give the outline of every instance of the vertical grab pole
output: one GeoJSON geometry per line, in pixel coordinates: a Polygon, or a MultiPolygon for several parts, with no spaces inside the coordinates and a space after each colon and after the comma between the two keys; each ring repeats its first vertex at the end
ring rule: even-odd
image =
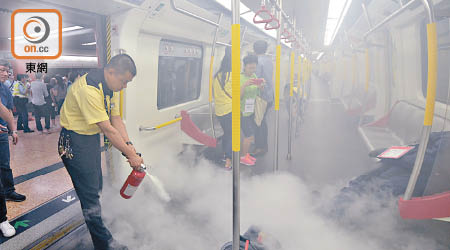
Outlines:
{"type": "Polygon", "coordinates": [[[370,61],[369,50],[367,47],[365,50],[365,73],[366,71],[365,78],[364,97],[363,103],[362,105],[362,109],[359,121],[359,126],[361,126],[363,122],[363,118],[367,108],[368,104],[368,100],[369,96],[368,94],[370,79],[370,61]]]}
{"type": "Polygon", "coordinates": [[[219,32],[221,20],[223,16],[223,13],[220,13],[218,21],[218,25],[216,27],[215,34],[213,40],[211,52],[210,70],[209,73],[209,102],[210,120],[212,132],[213,137],[216,138],[215,132],[215,128],[213,118],[212,99],[213,101],[213,67],[214,63],[215,51],[218,33],[219,32]]]}
{"type": "Polygon", "coordinates": [[[369,52],[368,48],[366,48],[365,53],[365,60],[366,72],[365,89],[365,93],[367,94],[369,88],[370,78],[370,63],[369,52]]]}
{"type": "Polygon", "coordinates": [[[413,169],[403,199],[406,200],[410,200],[414,191],[415,186],[421,170],[432,126],[434,114],[436,89],[437,75],[437,66],[438,62],[437,55],[438,50],[437,47],[437,40],[436,23],[435,23],[433,6],[431,0],[422,0],[426,10],[428,18],[427,31],[428,53],[428,72],[427,91],[426,106],[420,144],[413,169]]]}
{"type": "Polygon", "coordinates": [[[355,53],[352,58],[352,91],[349,106],[348,108],[351,109],[353,102],[354,94],[357,78],[357,70],[356,72],[357,59],[355,53]]]}
{"type": "Polygon", "coordinates": [[[290,84],[289,103],[289,112],[288,131],[288,147],[287,160],[291,160],[291,153],[292,141],[291,137],[292,133],[292,116],[293,96],[293,92],[294,74],[295,54],[295,53],[292,49],[290,59],[290,84]]]}
{"type": "Polygon", "coordinates": [[[232,98],[232,147],[233,151],[232,155],[233,177],[233,237],[232,250],[239,250],[240,246],[240,189],[239,185],[240,179],[240,155],[239,157],[240,149],[240,44],[241,46],[240,37],[240,0],[232,0],[232,98]]]}
{"type": "Polygon", "coordinates": [[[298,95],[296,98],[298,99],[297,106],[297,111],[296,120],[295,125],[296,123],[295,132],[294,130],[295,136],[299,135],[297,134],[298,128],[298,119],[301,119],[300,115],[304,114],[303,113],[302,110],[299,109],[302,108],[302,104],[301,106],[303,91],[301,84],[301,57],[299,54],[298,59],[298,66],[297,83],[298,95]]]}
{"type": "Polygon", "coordinates": [[[309,62],[307,58],[304,58],[304,67],[305,65],[304,74],[303,84],[304,86],[304,97],[305,99],[308,98],[307,93],[307,87],[310,87],[307,84],[307,83],[309,79],[309,62]]]}
{"type": "Polygon", "coordinates": [[[302,60],[302,59],[300,55],[298,57],[298,66],[297,83],[298,93],[300,98],[301,98],[303,93],[301,92],[303,92],[301,82],[301,70],[302,64],[301,66],[302,60]]]}
{"type": "MultiPolygon", "coordinates": [[[[279,138],[279,109],[280,87],[280,74],[281,68],[280,70],[281,54],[281,29],[277,29],[277,38],[276,57],[276,61],[275,84],[275,111],[276,115],[275,124],[275,134],[274,167],[274,172],[278,171],[278,160],[279,138]]],[[[280,22],[280,27],[283,27],[282,22],[283,22],[281,13],[282,7],[282,0],[278,0],[280,11],[276,10],[277,12],[277,18],[280,22]]]]}

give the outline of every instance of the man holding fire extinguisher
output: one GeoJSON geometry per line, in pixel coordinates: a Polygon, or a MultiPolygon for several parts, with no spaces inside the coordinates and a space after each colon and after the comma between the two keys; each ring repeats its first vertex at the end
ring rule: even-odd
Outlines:
{"type": "Polygon", "coordinates": [[[60,117],[62,129],[58,145],[58,151],[69,174],[80,201],[84,217],[96,250],[111,249],[128,249],[115,241],[108,229],[104,225],[101,217],[100,194],[102,187],[100,132],[104,133],[111,143],[115,147],[126,156],[131,167],[138,170],[143,163],[143,159],[137,154],[127,134],[125,125],[120,117],[119,104],[119,91],[126,87],[136,74],[136,67],[132,58],[126,54],[120,54],[112,58],[105,68],[96,70],[82,76],[74,82],[68,92],[64,103],[62,107],[60,117]]]}

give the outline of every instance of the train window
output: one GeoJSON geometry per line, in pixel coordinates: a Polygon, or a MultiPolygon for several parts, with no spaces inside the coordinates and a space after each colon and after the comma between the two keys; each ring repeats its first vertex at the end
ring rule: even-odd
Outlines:
{"type": "Polygon", "coordinates": [[[202,47],[196,45],[172,41],[166,40],[162,40],[160,44],[158,70],[158,82],[157,105],[158,109],[161,109],[198,99],[200,95],[202,68],[202,47]]]}
{"type": "MultiPolygon", "coordinates": [[[[437,79],[436,100],[445,103],[447,100],[449,83],[450,81],[449,69],[450,61],[450,26],[449,19],[445,19],[437,22],[438,50],[438,74],[437,79]]],[[[426,33],[426,25],[424,24],[421,29],[422,43],[422,90],[425,97],[427,93],[427,85],[428,65],[427,57],[428,57],[426,33]]]]}

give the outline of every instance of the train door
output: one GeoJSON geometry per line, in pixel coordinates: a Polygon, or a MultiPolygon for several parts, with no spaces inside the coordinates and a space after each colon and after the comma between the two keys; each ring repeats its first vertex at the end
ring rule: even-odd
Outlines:
{"type": "MultiPolygon", "coordinates": [[[[19,143],[15,145],[10,144],[10,166],[12,170],[15,192],[27,196],[24,201],[7,201],[8,217],[19,233],[30,228],[59,211],[77,202],[70,178],[60,159],[57,148],[59,133],[61,129],[59,118],[60,105],[63,103],[67,90],[77,77],[95,68],[104,65],[106,56],[104,27],[106,18],[97,14],[52,4],[20,0],[18,1],[2,1],[2,8],[0,14],[0,23],[5,24],[6,29],[0,29],[0,55],[10,61],[13,67],[11,80],[17,81],[17,75],[25,75],[24,81],[31,86],[35,80],[37,72],[45,74],[44,80],[49,94],[45,99],[45,113],[49,118],[46,124],[44,117],[40,119],[42,129],[36,119],[36,107],[31,102],[31,94],[27,95],[26,114],[29,131],[19,130],[19,143]],[[57,60],[17,60],[10,54],[10,16],[16,9],[57,9],[62,14],[62,54],[57,60]]],[[[0,244],[8,239],[0,237],[0,244]]],[[[66,221],[70,218],[62,218],[66,221]]],[[[39,232],[43,234],[48,232],[39,232]]]]}

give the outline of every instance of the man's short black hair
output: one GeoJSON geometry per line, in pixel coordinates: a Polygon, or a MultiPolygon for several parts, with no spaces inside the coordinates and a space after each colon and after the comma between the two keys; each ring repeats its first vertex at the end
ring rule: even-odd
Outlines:
{"type": "Polygon", "coordinates": [[[44,76],[43,81],[45,83],[50,83],[50,81],[52,77],[51,76],[47,74],[47,75],[44,76]]]}
{"type": "Polygon", "coordinates": [[[107,64],[105,68],[113,68],[120,72],[120,73],[124,73],[129,72],[134,76],[136,75],[136,66],[134,61],[129,55],[125,54],[120,54],[111,58],[110,62],[107,64]]]}
{"type": "Polygon", "coordinates": [[[11,69],[11,65],[8,61],[4,59],[0,59],[0,66],[3,66],[9,68],[7,69],[11,69]]]}
{"type": "Polygon", "coordinates": [[[43,73],[35,73],[35,76],[36,80],[41,80],[43,76],[43,73]]]}
{"type": "Polygon", "coordinates": [[[17,76],[17,80],[22,82],[23,79],[26,79],[30,77],[26,74],[18,74],[17,76]]]}
{"type": "Polygon", "coordinates": [[[243,60],[244,66],[252,63],[258,64],[258,57],[254,55],[249,55],[245,56],[243,60]]]}
{"type": "Polygon", "coordinates": [[[266,41],[262,40],[259,40],[257,41],[253,44],[254,52],[259,55],[261,54],[265,54],[267,50],[268,46],[268,43],[266,41]]]}
{"type": "Polygon", "coordinates": [[[68,76],[68,80],[73,83],[80,74],[79,71],[76,70],[74,71],[69,72],[68,76]]]}

